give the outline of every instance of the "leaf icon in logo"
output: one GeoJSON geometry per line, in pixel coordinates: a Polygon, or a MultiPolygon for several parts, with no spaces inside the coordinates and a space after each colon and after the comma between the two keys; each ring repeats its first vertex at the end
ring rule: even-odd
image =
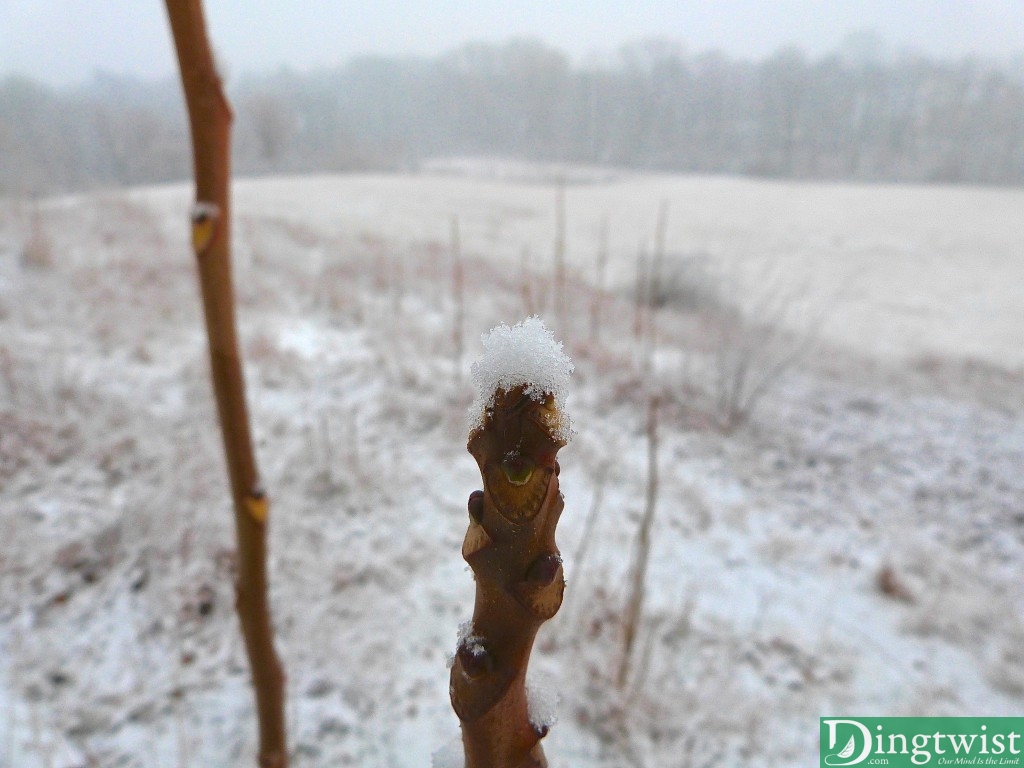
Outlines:
{"type": "Polygon", "coordinates": [[[846,758],[852,755],[855,747],[855,737],[851,736],[849,741],[842,751],[835,755],[840,758],[846,758]]]}
{"type": "Polygon", "coordinates": [[[846,719],[838,720],[822,720],[823,723],[828,725],[827,741],[823,736],[821,744],[823,748],[827,742],[829,750],[834,748],[837,741],[836,726],[842,724],[852,726],[861,734],[862,748],[859,755],[853,756],[856,748],[857,740],[856,733],[850,736],[848,741],[842,750],[836,754],[823,755],[823,763],[830,766],[852,766],[864,762],[868,757],[871,751],[872,735],[867,726],[856,720],[846,719]]]}

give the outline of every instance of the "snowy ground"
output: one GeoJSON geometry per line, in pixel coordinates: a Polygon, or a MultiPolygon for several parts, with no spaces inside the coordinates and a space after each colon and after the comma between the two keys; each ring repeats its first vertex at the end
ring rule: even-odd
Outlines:
{"type": "MultiPolygon", "coordinates": [[[[560,455],[566,507],[559,530],[568,579],[565,605],[542,633],[532,662],[538,688],[558,689],[560,719],[545,742],[552,767],[807,765],[816,759],[819,715],[1020,715],[1024,709],[1024,399],[1024,192],[1009,190],[813,185],[717,179],[569,174],[565,194],[568,299],[560,306],[551,297],[557,174],[497,171],[456,163],[421,177],[336,177],[242,181],[236,189],[236,287],[259,460],[272,501],[273,602],[286,667],[294,766],[422,767],[458,730],[447,696],[446,657],[472,607],[473,581],[459,555],[467,496],[480,482],[465,445],[470,362],[480,352],[479,333],[540,310],[577,363],[569,406],[579,435],[560,455]],[[649,394],[660,395],[658,506],[642,633],[625,690],[616,688],[628,567],[645,494],[647,451],[644,416],[649,394]],[[792,351],[800,352],[737,429],[722,430],[721,377],[749,359],[753,381],[792,351]],[[638,250],[653,256],[661,201],[668,211],[658,308],[639,315],[639,328],[654,328],[638,345],[634,281],[638,250]],[[454,340],[451,217],[458,217],[466,298],[462,357],[454,340]],[[608,275],[598,280],[599,222],[609,217],[608,275]],[[774,334],[748,317],[758,311],[785,330],[774,334]]],[[[255,735],[246,667],[231,604],[231,517],[206,371],[205,344],[185,224],[190,191],[183,186],[42,201],[35,228],[31,205],[0,200],[0,722],[0,766],[251,766],[255,735]]]]}

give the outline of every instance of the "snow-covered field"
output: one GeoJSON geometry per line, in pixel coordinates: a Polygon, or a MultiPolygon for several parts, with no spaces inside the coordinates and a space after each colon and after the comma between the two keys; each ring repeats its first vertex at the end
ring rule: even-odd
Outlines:
{"type": "MultiPolygon", "coordinates": [[[[562,611],[543,629],[531,664],[536,688],[559,692],[558,720],[544,744],[552,768],[806,766],[815,762],[819,715],[1022,715],[1024,701],[1024,191],[833,185],[583,172],[565,174],[566,291],[561,303],[552,297],[559,174],[543,169],[451,163],[422,176],[357,176],[239,181],[235,193],[236,290],[259,461],[272,502],[271,544],[274,615],[287,672],[294,766],[423,767],[459,730],[448,701],[447,656],[472,608],[473,580],[460,556],[467,496],[480,482],[465,445],[470,365],[488,328],[540,311],[577,364],[568,406],[579,434],[560,454],[566,508],[558,531],[569,583],[562,611]],[[659,490],[641,633],[627,686],[617,688],[627,576],[646,490],[646,407],[657,393],[659,490]],[[745,371],[747,389],[779,369],[746,421],[726,431],[719,396],[745,371]],[[639,253],[663,266],[654,308],[637,313],[634,283],[639,253]],[[465,297],[460,357],[450,236],[457,217],[465,297]],[[607,274],[598,269],[601,221],[608,219],[607,274]],[[657,255],[659,209],[666,212],[663,253],[657,255]]],[[[27,203],[0,200],[0,766],[22,768],[252,766],[254,721],[244,656],[233,613],[231,513],[207,373],[205,341],[185,222],[191,191],[175,186],[27,203]]]]}

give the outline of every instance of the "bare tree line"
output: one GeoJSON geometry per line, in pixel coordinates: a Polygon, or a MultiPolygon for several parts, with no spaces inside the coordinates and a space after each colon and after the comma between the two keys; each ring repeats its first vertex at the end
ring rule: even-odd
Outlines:
{"type": "MultiPolygon", "coordinates": [[[[635,43],[606,58],[575,65],[562,52],[535,41],[519,40],[501,44],[473,44],[434,58],[362,57],[336,69],[303,74],[286,71],[239,78],[228,86],[238,114],[234,164],[240,174],[368,169],[414,169],[426,158],[457,154],[498,154],[526,159],[606,164],[671,171],[873,181],[1017,184],[1024,182],[1024,81],[1013,67],[978,60],[940,61],[908,54],[887,60],[837,54],[813,60],[794,48],[753,63],[712,52],[689,56],[678,44],[662,40],[635,43]]],[[[80,89],[57,91],[19,77],[0,81],[0,192],[28,194],[187,178],[186,121],[173,81],[148,84],[106,76],[80,89]]]]}

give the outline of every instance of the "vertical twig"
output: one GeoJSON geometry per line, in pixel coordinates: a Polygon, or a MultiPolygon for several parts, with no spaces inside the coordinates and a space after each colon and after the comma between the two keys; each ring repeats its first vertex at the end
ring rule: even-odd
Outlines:
{"type": "Polygon", "coordinates": [[[520,271],[521,279],[520,290],[524,311],[527,316],[538,315],[544,311],[543,294],[539,286],[534,291],[534,284],[532,272],[530,265],[531,260],[529,247],[525,245],[521,248],[520,261],[520,271]]]}
{"type": "Polygon", "coordinates": [[[596,523],[602,504],[606,474],[610,467],[604,464],[599,470],[592,499],[591,506],[588,513],[572,564],[576,571],[577,581],[582,571],[582,565],[586,556],[596,523]]]}
{"type": "Polygon", "coordinates": [[[632,700],[639,695],[646,683],[650,667],[651,658],[653,654],[654,646],[657,640],[662,619],[654,618],[651,623],[647,637],[634,672],[630,692],[628,698],[632,700]]]}
{"type": "Polygon", "coordinates": [[[668,200],[662,200],[659,208],[655,232],[654,249],[647,276],[644,324],[642,331],[643,343],[642,354],[642,376],[647,377],[650,373],[653,353],[657,343],[657,311],[661,294],[661,276],[663,269],[668,213],[668,200]]]}
{"type": "MultiPolygon", "coordinates": [[[[586,558],[603,502],[605,481],[609,466],[603,463],[598,471],[594,492],[578,545],[570,564],[575,570],[575,577],[576,591],[571,594],[579,595],[582,582],[583,566],[586,558]]],[[[580,598],[576,597],[567,607],[566,611],[569,615],[563,620],[563,626],[572,626],[579,623],[573,618],[578,612],[576,604],[580,598]]]]}
{"type": "Polygon", "coordinates": [[[667,224],[669,205],[667,200],[663,199],[659,206],[655,230],[654,250],[650,270],[651,293],[650,300],[651,305],[657,303],[663,262],[665,257],[667,224]]]}
{"type": "Polygon", "coordinates": [[[465,307],[464,286],[464,270],[461,249],[461,242],[458,216],[453,216],[451,220],[451,235],[452,283],[454,310],[452,333],[456,381],[457,388],[461,388],[465,307]]]}
{"type": "Polygon", "coordinates": [[[645,243],[641,243],[638,248],[636,263],[635,290],[634,299],[634,320],[633,324],[634,346],[641,363],[643,354],[643,340],[645,321],[645,306],[650,298],[650,283],[648,261],[645,243]]]}
{"type": "Polygon", "coordinates": [[[44,269],[54,266],[53,245],[46,231],[39,199],[33,199],[30,215],[29,232],[24,244],[21,255],[21,262],[23,266],[36,269],[44,269]]]}
{"type": "Polygon", "coordinates": [[[333,487],[335,484],[335,479],[333,475],[334,457],[332,438],[328,414],[324,411],[320,415],[319,423],[321,440],[321,447],[325,476],[328,486],[333,487]]]}
{"type": "Polygon", "coordinates": [[[648,445],[648,465],[645,509],[638,532],[634,550],[634,555],[630,577],[630,590],[626,605],[626,613],[623,625],[623,650],[617,680],[618,689],[624,689],[628,676],[630,661],[640,620],[645,594],[646,573],[650,555],[651,535],[655,513],[658,489],[658,446],[657,427],[659,403],[657,395],[652,395],[648,401],[646,430],[648,445]]]}
{"type": "Polygon", "coordinates": [[[601,305],[604,299],[609,245],[609,218],[606,213],[601,219],[599,234],[594,292],[591,306],[590,325],[590,339],[592,343],[599,342],[601,305]]]}
{"type": "Polygon", "coordinates": [[[251,668],[259,727],[259,765],[263,768],[284,768],[287,764],[284,706],[284,673],[273,644],[273,634],[267,591],[266,556],[266,531],[269,503],[260,485],[252,445],[236,331],[230,257],[230,130],[232,115],[217,72],[207,36],[201,0],[166,0],[190,122],[197,199],[192,213],[192,231],[205,315],[213,382],[233,501],[238,547],[238,571],[236,581],[236,606],[251,668]]]}
{"type": "Polygon", "coordinates": [[[554,294],[553,309],[555,317],[564,334],[567,330],[565,325],[567,321],[566,270],[565,258],[566,254],[566,223],[565,200],[565,181],[564,176],[559,176],[556,185],[555,216],[554,269],[554,294]]]}
{"type": "Polygon", "coordinates": [[[405,267],[404,252],[400,249],[396,248],[390,261],[390,270],[386,280],[391,289],[391,317],[397,320],[401,316],[402,302],[402,296],[403,284],[405,280],[405,267]]]}

